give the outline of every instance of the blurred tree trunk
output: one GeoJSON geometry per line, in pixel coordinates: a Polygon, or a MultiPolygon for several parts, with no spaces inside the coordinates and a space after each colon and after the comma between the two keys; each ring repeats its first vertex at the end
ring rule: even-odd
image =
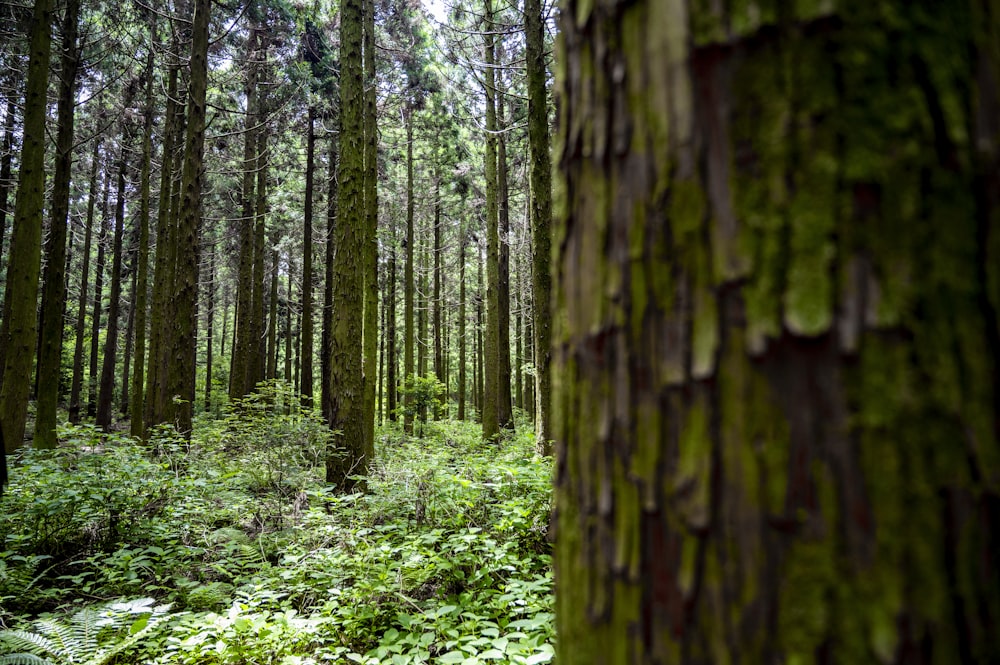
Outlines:
{"type": "Polygon", "coordinates": [[[997,222],[1000,211],[1000,16],[995,2],[848,2],[786,5],[596,0],[566,3],[561,12],[559,188],[567,205],[557,234],[553,423],[557,439],[556,604],[560,663],[1000,663],[1000,240],[997,222]]]}
{"type": "MultiPolygon", "coordinates": [[[[408,105],[405,114],[407,152],[406,236],[404,243],[405,253],[404,278],[404,364],[402,381],[404,386],[410,381],[414,371],[414,280],[413,267],[414,245],[414,195],[413,172],[413,109],[408,105]]],[[[406,391],[403,396],[404,408],[404,432],[412,435],[413,427],[412,398],[410,392],[406,391]]]]}
{"type": "Polygon", "coordinates": [[[100,340],[101,322],[103,311],[103,293],[106,264],[108,226],[110,221],[109,217],[111,174],[107,166],[104,170],[104,183],[101,206],[101,219],[97,241],[98,247],[95,275],[95,289],[91,323],[91,338],[88,383],[88,397],[87,416],[95,417],[97,410],[99,377],[98,370],[100,355],[100,340]]]}
{"type": "MultiPolygon", "coordinates": [[[[45,184],[44,162],[46,143],[45,121],[47,109],[47,90],[51,49],[51,26],[53,15],[52,0],[36,0],[30,26],[29,62],[25,92],[25,106],[21,155],[5,292],[4,319],[0,328],[0,431],[7,447],[19,447],[24,439],[33,364],[37,339],[37,298],[41,265],[41,247],[45,184]]],[[[5,474],[4,466],[0,471],[0,482],[5,474]]]]}
{"type": "Polygon", "coordinates": [[[42,286],[42,299],[39,326],[40,341],[37,368],[37,380],[36,423],[34,435],[34,445],[39,448],[54,448],[56,444],[57,407],[59,399],[66,298],[66,251],[74,135],[74,109],[76,82],[79,65],[79,48],[77,42],[80,5],[79,0],[67,0],[64,10],[57,118],[56,159],[51,204],[49,232],[45,248],[46,261],[42,286]]]}
{"type": "Polygon", "coordinates": [[[498,88],[497,105],[497,127],[500,132],[497,137],[497,187],[499,228],[498,281],[498,419],[501,427],[510,430],[514,429],[512,397],[510,340],[510,255],[509,236],[510,232],[509,213],[509,188],[506,144],[505,99],[503,91],[498,88]]]}

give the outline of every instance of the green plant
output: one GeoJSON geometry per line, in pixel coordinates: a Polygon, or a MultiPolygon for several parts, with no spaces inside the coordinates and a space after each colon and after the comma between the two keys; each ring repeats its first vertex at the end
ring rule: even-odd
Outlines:
{"type": "Polygon", "coordinates": [[[61,665],[65,663],[82,663],[86,665],[103,665],[110,662],[125,650],[137,644],[156,626],[169,616],[169,605],[155,605],[151,597],[134,600],[112,602],[99,607],[88,607],[73,614],[66,620],[55,617],[40,618],[33,621],[31,630],[0,630],[0,644],[5,645],[6,653],[0,656],[0,665],[61,665]]]}
{"type": "Polygon", "coordinates": [[[418,424],[417,437],[423,437],[427,414],[435,412],[441,406],[440,397],[445,393],[446,389],[433,373],[427,376],[409,375],[404,381],[400,389],[400,393],[403,397],[402,404],[399,408],[404,415],[413,416],[418,424]]]}

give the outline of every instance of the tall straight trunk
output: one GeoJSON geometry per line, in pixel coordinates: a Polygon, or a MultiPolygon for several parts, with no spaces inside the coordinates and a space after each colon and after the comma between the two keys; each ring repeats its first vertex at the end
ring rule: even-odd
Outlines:
{"type": "Polygon", "coordinates": [[[155,108],[154,78],[155,51],[153,47],[156,37],[156,12],[150,12],[150,46],[147,54],[144,120],[140,180],[140,205],[138,217],[138,244],[135,270],[136,274],[133,307],[135,313],[134,330],[134,364],[131,381],[132,401],[129,408],[130,434],[134,437],[142,438],[145,431],[143,427],[146,341],[149,277],[149,226],[151,191],[152,157],[152,139],[155,108]]]}
{"type": "Polygon", "coordinates": [[[211,0],[195,0],[193,17],[184,160],[180,190],[183,199],[177,224],[176,279],[173,306],[175,321],[171,330],[174,359],[167,377],[168,394],[180,397],[168,404],[167,414],[182,435],[189,438],[192,427],[193,407],[195,396],[195,376],[198,281],[198,252],[199,230],[202,207],[203,156],[205,133],[205,106],[207,83],[207,62],[209,19],[211,0]]]}
{"type": "MultiPolygon", "coordinates": [[[[440,177],[435,175],[433,238],[433,292],[432,299],[433,311],[432,326],[434,361],[434,373],[439,381],[445,381],[444,362],[442,339],[442,258],[441,235],[441,204],[440,177]]],[[[440,419],[442,416],[440,408],[435,408],[433,415],[434,419],[440,419]]],[[[447,390],[444,397],[447,404],[447,390]]]]}
{"type": "Polygon", "coordinates": [[[118,164],[114,233],[108,321],[102,362],[102,366],[95,423],[106,432],[111,429],[112,404],[115,386],[115,368],[117,357],[119,330],[123,252],[125,193],[127,166],[127,130],[122,126],[120,139],[121,143],[118,164]]]}
{"type": "MultiPolygon", "coordinates": [[[[529,304],[529,315],[525,315],[525,358],[531,363],[533,368],[537,373],[537,361],[534,349],[534,341],[533,318],[530,314],[534,308],[529,304]]],[[[537,416],[537,401],[535,398],[535,391],[536,381],[532,380],[526,380],[524,386],[524,402],[531,422],[537,426],[536,420],[537,416]]]]}
{"type": "Polygon", "coordinates": [[[277,363],[278,351],[277,346],[278,306],[278,287],[279,265],[280,256],[277,247],[276,238],[272,238],[270,284],[268,306],[269,310],[268,319],[267,350],[267,364],[266,379],[272,380],[277,378],[277,363]]]}
{"type": "Polygon", "coordinates": [[[337,485],[337,490],[350,491],[358,484],[355,478],[367,474],[368,464],[365,441],[362,354],[364,270],[363,260],[366,219],[364,213],[364,184],[363,62],[362,58],[363,24],[362,0],[345,0],[341,9],[341,153],[338,209],[341,217],[336,224],[333,298],[337,308],[331,339],[331,373],[325,380],[329,381],[328,426],[338,432],[339,456],[329,455],[326,461],[326,481],[337,485]]]}
{"type": "Polygon", "coordinates": [[[484,338],[485,317],[484,312],[485,299],[484,272],[483,265],[485,260],[480,246],[477,241],[476,253],[477,261],[477,289],[476,300],[477,310],[475,367],[476,365],[476,384],[475,388],[476,402],[480,423],[482,423],[485,387],[484,374],[485,361],[484,338]]]}
{"type": "Polygon", "coordinates": [[[397,242],[395,236],[395,223],[393,223],[393,237],[390,243],[390,252],[388,262],[385,299],[386,323],[387,362],[386,383],[388,419],[394,423],[397,419],[397,405],[398,388],[397,365],[396,286],[396,278],[397,266],[396,262],[397,242]]]}
{"type": "Polygon", "coordinates": [[[135,268],[135,257],[132,261],[130,286],[131,297],[125,302],[129,303],[126,327],[124,339],[125,345],[121,378],[121,396],[119,402],[119,409],[122,417],[127,417],[130,407],[129,389],[130,385],[130,372],[132,360],[135,318],[135,298],[137,286],[137,272],[135,268]]]}
{"type": "MultiPolygon", "coordinates": [[[[498,301],[498,417],[501,428],[514,430],[514,423],[512,401],[510,339],[510,303],[509,192],[506,144],[506,135],[502,133],[497,136],[497,185],[499,232],[498,279],[497,295],[498,301]]],[[[497,108],[498,112],[498,128],[502,131],[506,129],[504,117],[505,102],[503,92],[498,90],[497,108]]]]}
{"type": "Polygon", "coordinates": [[[103,296],[104,278],[106,270],[106,258],[109,217],[111,175],[106,168],[104,175],[104,185],[101,208],[101,224],[98,235],[98,251],[96,263],[94,300],[91,321],[91,334],[90,361],[88,383],[88,416],[94,417],[97,411],[98,383],[99,385],[98,371],[100,344],[101,319],[103,312],[103,296]]]}
{"type": "MultiPolygon", "coordinates": [[[[266,366],[264,359],[266,347],[264,304],[266,223],[268,197],[268,137],[266,125],[261,127],[261,134],[257,143],[255,220],[253,266],[253,281],[251,347],[252,351],[249,366],[249,389],[253,389],[264,377],[266,366]]],[[[260,105],[262,118],[266,116],[263,100],[260,105]]]]}
{"type": "MultiPolygon", "coordinates": [[[[3,357],[0,366],[0,437],[8,448],[23,444],[27,416],[31,371],[37,340],[37,298],[41,258],[42,219],[44,204],[45,176],[44,172],[46,99],[51,48],[52,0],[36,0],[31,21],[28,71],[25,92],[25,107],[21,156],[5,293],[5,314],[0,334],[3,357]]],[[[4,457],[0,470],[0,488],[6,478],[6,462],[4,457]]]]}
{"type": "MultiPolygon", "coordinates": [[[[415,304],[417,315],[417,322],[415,338],[415,343],[417,350],[416,375],[420,377],[426,377],[429,351],[428,324],[429,299],[428,294],[428,282],[429,266],[428,247],[425,236],[421,233],[421,243],[419,277],[417,281],[415,304]]],[[[420,405],[415,417],[422,423],[427,422],[427,410],[426,405],[420,405]]]]}
{"type": "MultiPolygon", "coordinates": [[[[0,255],[7,256],[3,251],[6,240],[6,229],[12,172],[14,147],[14,132],[17,106],[15,101],[16,93],[11,92],[6,107],[4,126],[4,134],[2,142],[2,157],[0,157],[0,255]]],[[[4,272],[4,280],[7,274],[4,272]]]]}
{"type": "Polygon", "coordinates": [[[377,424],[381,427],[384,423],[384,409],[385,407],[384,396],[385,365],[386,341],[384,332],[386,327],[386,310],[383,299],[383,306],[380,312],[381,319],[380,326],[380,330],[383,331],[379,336],[379,361],[377,385],[377,399],[376,404],[377,424]]]}
{"type": "Polygon", "coordinates": [[[618,662],[858,663],[1000,663],[1000,400],[1000,253],[996,222],[999,211],[1000,19],[996,2],[900,3],[893,0],[764,6],[672,0],[566,2],[561,13],[560,93],[560,228],[556,261],[552,421],[556,444],[556,610],[560,665],[618,662]]]}
{"type": "Polygon", "coordinates": [[[294,267],[289,253],[288,262],[288,275],[286,289],[286,311],[285,324],[284,365],[283,369],[284,381],[290,385],[292,382],[292,342],[293,338],[292,323],[292,292],[294,267]]]}
{"type": "Polygon", "coordinates": [[[520,283],[522,273],[518,270],[518,285],[514,292],[518,294],[515,310],[515,332],[514,383],[514,402],[517,409],[524,409],[523,375],[524,356],[523,355],[523,337],[524,331],[523,320],[524,316],[523,298],[521,294],[521,287],[520,283]]]}
{"type": "MultiPolygon", "coordinates": [[[[405,116],[407,153],[406,236],[404,245],[405,251],[404,280],[404,360],[402,381],[405,386],[414,373],[414,335],[415,331],[414,310],[414,276],[413,272],[414,234],[413,145],[413,108],[407,107],[405,116]]],[[[404,395],[404,432],[411,435],[413,430],[412,396],[408,390],[404,395]]]]}
{"type": "Polygon", "coordinates": [[[259,130],[258,94],[257,90],[260,31],[255,24],[251,27],[247,42],[247,74],[244,91],[247,101],[247,111],[244,117],[244,139],[240,196],[241,204],[241,216],[239,224],[239,258],[237,280],[235,338],[231,355],[229,399],[237,399],[250,393],[254,386],[250,379],[251,358],[254,348],[252,340],[254,275],[253,271],[255,218],[254,205],[255,170],[257,163],[257,145],[259,130]]]}
{"type": "Polygon", "coordinates": [[[528,93],[528,131],[530,160],[530,210],[532,245],[532,347],[536,350],[534,391],[535,397],[536,448],[543,454],[551,454],[550,394],[551,390],[550,366],[551,328],[550,304],[551,294],[551,251],[552,199],[550,145],[546,83],[547,73],[545,58],[543,1],[539,0],[524,0],[526,73],[528,93]]]}
{"type": "Polygon", "coordinates": [[[178,143],[180,119],[182,108],[178,101],[178,67],[172,64],[167,75],[167,96],[164,118],[164,131],[156,230],[156,248],[149,320],[149,350],[146,368],[143,414],[143,427],[160,423],[166,419],[164,399],[166,375],[162,361],[166,347],[166,334],[169,318],[170,300],[173,290],[174,230],[170,214],[176,164],[175,152],[178,143]]]}
{"type": "Polygon", "coordinates": [[[459,230],[459,298],[458,321],[458,339],[459,349],[457,397],[458,403],[457,419],[463,422],[466,418],[466,376],[467,368],[466,311],[466,247],[468,239],[467,229],[462,221],[459,230]]]}
{"type": "Polygon", "coordinates": [[[38,388],[34,445],[39,448],[54,448],[56,444],[57,407],[59,399],[66,298],[66,251],[74,128],[74,101],[79,59],[77,40],[80,4],[78,0],[67,0],[65,8],[59,88],[55,170],[53,184],[50,224],[45,251],[46,259],[42,289],[42,301],[39,328],[40,344],[36,371],[38,388]]]}
{"type": "Polygon", "coordinates": [[[325,267],[321,364],[321,395],[323,416],[328,421],[330,416],[326,409],[331,402],[329,394],[330,387],[326,377],[330,375],[333,316],[334,312],[333,291],[333,265],[335,253],[335,243],[334,239],[337,213],[338,186],[337,177],[337,142],[336,133],[330,132],[328,138],[327,207],[326,241],[325,246],[325,267]]]}
{"type": "Polygon", "coordinates": [[[74,424],[80,423],[81,398],[83,377],[83,363],[84,339],[86,328],[86,312],[88,301],[88,291],[90,272],[90,262],[93,232],[93,225],[98,183],[98,167],[102,141],[99,135],[94,140],[90,172],[85,234],[82,256],[82,269],[80,281],[76,323],[70,400],[68,410],[69,421],[74,424]]]}
{"type": "Polygon", "coordinates": [[[302,319],[301,381],[299,389],[304,407],[311,408],[313,393],[313,319],[312,255],[313,251],[312,226],[313,191],[314,187],[315,143],[314,125],[315,111],[311,106],[308,110],[307,129],[307,138],[303,235],[302,319]]]}
{"type": "Polygon", "coordinates": [[[485,133],[486,145],[485,156],[486,204],[485,218],[487,246],[486,327],[484,334],[484,391],[482,409],[482,434],[484,439],[491,440],[499,433],[500,421],[500,342],[499,253],[497,185],[497,128],[495,73],[495,49],[493,0],[485,0],[484,63],[484,88],[486,112],[485,133]]]}
{"type": "Polygon", "coordinates": [[[377,189],[377,140],[375,40],[374,0],[362,0],[363,46],[363,112],[362,116],[363,136],[363,173],[362,180],[364,213],[363,260],[364,311],[363,330],[363,419],[365,456],[369,464],[374,458],[375,388],[378,329],[378,252],[377,229],[378,210],[377,189]]]}
{"type": "Polygon", "coordinates": [[[204,409],[206,413],[210,413],[212,409],[212,388],[214,356],[213,352],[214,334],[216,274],[215,262],[216,250],[214,237],[207,237],[205,243],[208,249],[208,255],[205,260],[206,282],[206,315],[205,325],[206,347],[205,382],[204,409]]]}

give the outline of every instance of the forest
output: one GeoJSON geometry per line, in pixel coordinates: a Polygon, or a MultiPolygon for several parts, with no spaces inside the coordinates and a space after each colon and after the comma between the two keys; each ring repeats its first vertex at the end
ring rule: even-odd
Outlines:
{"type": "Polygon", "coordinates": [[[0,0],[0,665],[148,663],[403,664],[999,663],[1000,633],[1000,6],[988,0],[169,0],[0,0]]]}

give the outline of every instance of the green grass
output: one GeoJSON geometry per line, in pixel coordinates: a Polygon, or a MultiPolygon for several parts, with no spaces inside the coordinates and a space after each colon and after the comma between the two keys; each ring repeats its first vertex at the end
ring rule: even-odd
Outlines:
{"type": "Polygon", "coordinates": [[[119,662],[182,663],[544,663],[553,655],[552,575],[548,531],[551,461],[535,456],[529,432],[492,445],[481,441],[477,424],[451,422],[427,423],[422,439],[409,438],[392,425],[377,432],[377,456],[364,494],[341,495],[323,484],[323,460],[330,436],[316,415],[295,412],[284,416],[288,395],[276,390],[219,420],[200,421],[190,445],[160,431],[147,448],[124,438],[104,437],[90,427],[63,430],[57,451],[22,450],[12,471],[13,481],[0,506],[0,617],[8,627],[28,629],[39,615],[68,622],[71,613],[112,599],[150,596],[173,607],[170,616],[120,657],[119,662]]]}

